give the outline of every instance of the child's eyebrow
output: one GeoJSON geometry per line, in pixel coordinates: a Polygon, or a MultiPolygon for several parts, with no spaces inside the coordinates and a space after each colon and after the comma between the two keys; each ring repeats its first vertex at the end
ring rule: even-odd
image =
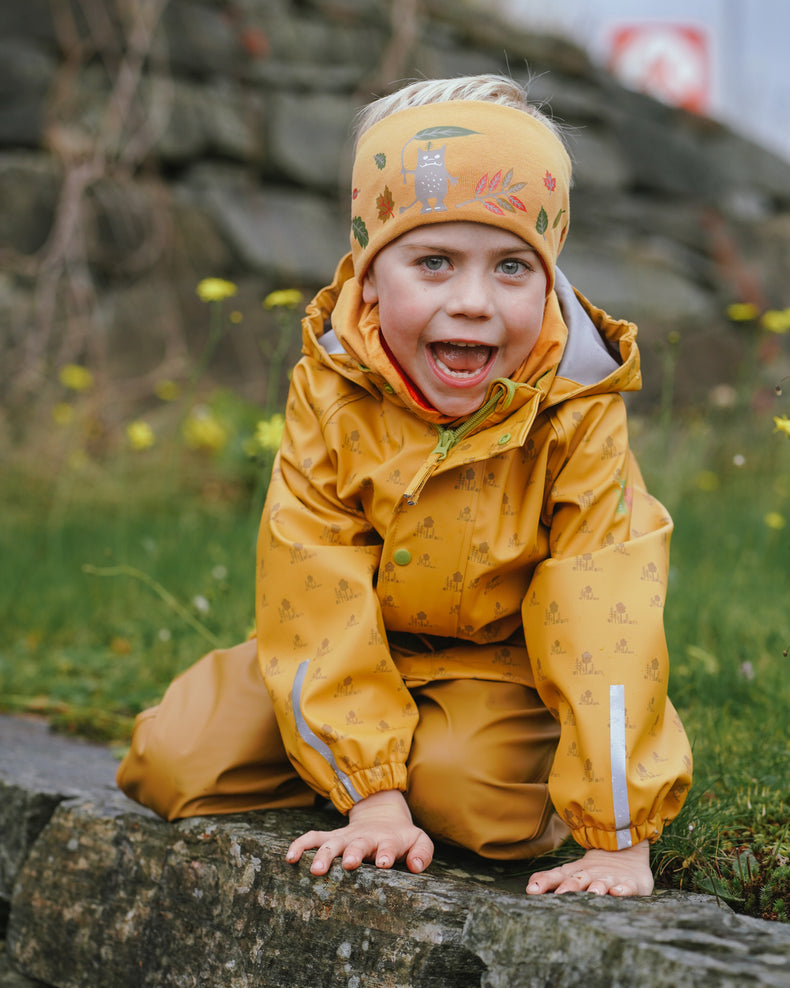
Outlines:
{"type": "MultiPolygon", "coordinates": [[[[431,254],[442,254],[450,256],[457,256],[472,252],[475,247],[452,247],[445,244],[439,244],[419,242],[409,242],[398,245],[403,249],[431,254]]],[[[537,251],[527,243],[521,243],[492,248],[486,251],[493,255],[503,255],[528,253],[536,257],[538,256],[537,251]]]]}

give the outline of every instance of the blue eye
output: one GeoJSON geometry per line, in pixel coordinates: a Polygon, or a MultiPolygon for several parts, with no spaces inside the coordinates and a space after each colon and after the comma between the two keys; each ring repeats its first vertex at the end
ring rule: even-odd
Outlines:
{"type": "Polygon", "coordinates": [[[501,262],[499,266],[502,273],[508,276],[516,276],[527,270],[527,265],[522,261],[514,259],[509,259],[501,262]]]}
{"type": "Polygon", "coordinates": [[[430,271],[438,271],[442,269],[446,261],[444,257],[436,255],[438,256],[430,256],[422,258],[420,262],[424,267],[430,271]]]}

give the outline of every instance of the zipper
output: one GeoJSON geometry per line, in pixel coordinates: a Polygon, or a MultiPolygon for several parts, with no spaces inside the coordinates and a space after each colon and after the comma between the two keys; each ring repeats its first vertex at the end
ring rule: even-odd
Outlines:
{"type": "Polygon", "coordinates": [[[450,450],[487,419],[504,397],[502,408],[506,409],[512,401],[517,385],[510,379],[497,379],[493,382],[491,395],[479,409],[458,425],[448,427],[436,426],[438,437],[436,445],[423,465],[417,473],[402,496],[408,506],[412,506],[416,504],[422,490],[440,462],[446,458],[450,450]]]}

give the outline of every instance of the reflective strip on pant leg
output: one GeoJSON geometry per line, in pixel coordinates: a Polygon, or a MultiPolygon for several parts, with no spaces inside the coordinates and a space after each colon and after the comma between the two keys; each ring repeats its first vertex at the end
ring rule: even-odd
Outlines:
{"type": "Polygon", "coordinates": [[[347,775],[338,766],[331,750],[312,730],[307,723],[301,709],[301,693],[309,662],[305,661],[298,667],[293,687],[293,712],[298,732],[303,741],[326,760],[354,803],[359,802],[362,798],[347,775]]]}
{"type": "Polygon", "coordinates": [[[624,685],[610,685],[610,748],[613,806],[618,850],[633,846],[630,830],[630,811],[628,798],[626,764],[625,715],[624,685]]]}

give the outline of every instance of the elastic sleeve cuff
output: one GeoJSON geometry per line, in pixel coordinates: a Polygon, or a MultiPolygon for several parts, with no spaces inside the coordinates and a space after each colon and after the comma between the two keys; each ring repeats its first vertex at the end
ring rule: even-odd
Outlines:
{"type": "Polygon", "coordinates": [[[328,793],[329,797],[336,809],[345,815],[357,802],[379,791],[395,790],[406,791],[407,787],[407,770],[404,764],[389,764],[359,771],[346,777],[353,787],[358,797],[354,798],[343,783],[339,779],[328,793]]]}
{"type": "Polygon", "coordinates": [[[608,851],[617,851],[637,844],[646,840],[652,843],[659,838],[663,829],[663,821],[649,820],[642,824],[619,831],[598,829],[590,827],[583,827],[571,830],[571,835],[576,842],[585,849],[598,849],[608,851]]]}

